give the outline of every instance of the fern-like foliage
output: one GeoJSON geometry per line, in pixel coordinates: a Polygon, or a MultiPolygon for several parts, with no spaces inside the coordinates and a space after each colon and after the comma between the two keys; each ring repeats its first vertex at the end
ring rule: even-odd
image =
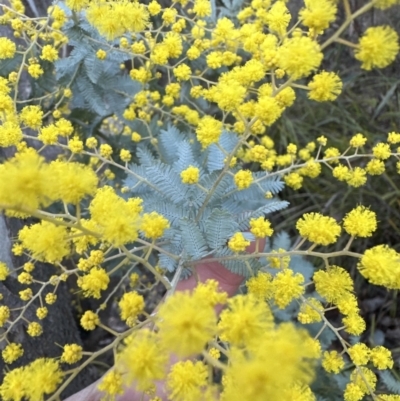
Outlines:
{"type": "Polygon", "coordinates": [[[206,222],[205,229],[205,233],[207,242],[211,249],[217,249],[221,247],[226,244],[227,240],[238,230],[238,226],[237,222],[233,219],[231,214],[225,210],[221,209],[214,209],[211,214],[208,218],[206,222]]]}
{"type": "MultiPolygon", "coordinates": [[[[129,167],[129,173],[123,184],[131,190],[131,194],[142,198],[145,212],[155,211],[166,217],[170,223],[170,228],[164,238],[166,242],[163,247],[169,254],[179,255],[187,261],[199,260],[205,256],[229,257],[222,262],[230,271],[247,276],[259,270],[262,265],[256,257],[240,261],[226,245],[235,232],[248,232],[250,219],[268,215],[287,207],[288,203],[277,198],[265,199],[265,192],[277,194],[284,186],[278,176],[271,176],[266,172],[254,173],[254,184],[247,189],[240,190],[235,186],[232,174],[227,174],[225,166],[227,156],[234,150],[238,143],[238,136],[232,132],[223,132],[218,143],[204,150],[192,135],[180,132],[176,127],[172,125],[158,133],[154,130],[157,135],[157,156],[148,142],[144,141],[136,149],[137,163],[132,163],[129,167]],[[199,185],[183,185],[180,173],[191,165],[199,169],[199,185]]],[[[168,256],[160,255],[159,263],[169,271],[176,269],[178,261],[168,256]]],[[[233,171],[238,171],[240,167],[235,167],[233,171]]],[[[248,240],[255,240],[250,235],[248,240]]]]}
{"type": "Polygon", "coordinates": [[[186,253],[194,259],[200,259],[207,254],[208,247],[205,239],[201,231],[194,221],[186,219],[183,219],[180,226],[182,235],[182,239],[186,253]]]}
{"type": "Polygon", "coordinates": [[[392,374],[389,370],[384,370],[379,373],[379,375],[382,381],[390,392],[397,394],[400,394],[400,381],[397,380],[392,374]]]}

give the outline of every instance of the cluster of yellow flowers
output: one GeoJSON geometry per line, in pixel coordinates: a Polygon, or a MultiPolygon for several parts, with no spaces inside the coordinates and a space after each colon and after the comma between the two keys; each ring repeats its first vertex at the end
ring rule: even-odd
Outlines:
{"type": "Polygon", "coordinates": [[[159,329],[157,333],[146,329],[135,333],[126,339],[126,344],[118,356],[116,366],[105,377],[100,385],[101,389],[112,395],[121,394],[123,384],[134,385],[138,390],[154,393],[154,381],[165,379],[169,398],[177,401],[200,400],[241,400],[245,399],[262,400],[278,397],[282,399],[292,399],[310,391],[308,385],[313,377],[312,366],[320,354],[318,342],[314,342],[304,330],[299,330],[290,324],[275,327],[269,306],[251,295],[237,296],[228,301],[228,308],[222,314],[218,324],[214,305],[227,303],[227,294],[217,291],[217,281],[209,281],[198,286],[193,293],[185,292],[176,293],[168,299],[157,312],[155,321],[159,329]],[[208,365],[220,369],[223,375],[222,388],[210,382],[208,365]],[[188,360],[177,362],[168,368],[169,357],[171,352],[181,357],[192,357],[199,353],[203,356],[201,361],[188,360]],[[270,361],[266,366],[265,360],[270,361]]]}

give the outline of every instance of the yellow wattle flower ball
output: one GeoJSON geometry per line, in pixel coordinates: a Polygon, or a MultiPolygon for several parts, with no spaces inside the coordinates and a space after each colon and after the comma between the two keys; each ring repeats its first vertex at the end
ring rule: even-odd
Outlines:
{"type": "Polygon", "coordinates": [[[73,364],[77,362],[82,359],[82,352],[83,350],[81,346],[77,344],[66,344],[63,349],[63,352],[61,356],[61,362],[69,364],[73,364]]]}
{"type": "Polygon", "coordinates": [[[379,245],[365,251],[357,267],[361,274],[371,283],[377,285],[381,285],[390,289],[400,289],[400,255],[395,250],[390,248],[386,245],[379,245]]]}
{"type": "Polygon", "coordinates": [[[342,356],[337,353],[339,352],[335,351],[325,351],[323,355],[322,367],[329,373],[334,373],[336,374],[340,372],[344,367],[345,363],[342,356]]]}
{"type": "Polygon", "coordinates": [[[136,322],[137,317],[143,310],[145,306],[144,298],[136,292],[132,291],[124,294],[121,299],[118,303],[120,310],[121,319],[127,322],[128,325],[132,327],[136,322]]]}
{"type": "Polygon", "coordinates": [[[126,347],[119,353],[116,365],[117,368],[125,372],[124,377],[125,383],[130,385],[134,384],[137,390],[144,391],[151,390],[154,385],[154,381],[165,378],[166,370],[166,365],[169,358],[168,350],[162,348],[160,343],[158,334],[153,332],[148,329],[143,329],[132,333],[126,340],[126,347]]]}
{"type": "Polygon", "coordinates": [[[355,58],[362,62],[361,67],[366,70],[370,70],[374,68],[382,68],[386,67],[394,61],[399,51],[399,37],[396,31],[392,28],[388,26],[379,26],[377,27],[371,27],[367,29],[365,33],[360,39],[359,46],[355,53],[355,58]]]}
{"type": "Polygon", "coordinates": [[[357,237],[370,237],[377,228],[376,214],[363,206],[358,206],[347,214],[343,220],[343,226],[346,232],[351,235],[357,237]]]}
{"type": "Polygon", "coordinates": [[[204,116],[200,121],[197,127],[196,131],[197,139],[202,144],[203,149],[214,143],[218,142],[219,139],[222,132],[223,125],[222,122],[217,120],[210,116],[204,116]]]}
{"type": "Polygon", "coordinates": [[[185,292],[178,292],[168,298],[160,308],[157,314],[160,340],[163,345],[172,352],[182,357],[190,356],[201,353],[208,341],[211,341],[217,332],[217,318],[213,306],[200,294],[185,292]]]}
{"type": "Polygon", "coordinates": [[[9,343],[4,349],[2,352],[2,356],[5,363],[10,364],[17,360],[19,358],[23,355],[24,351],[21,344],[13,343],[9,343]]]}
{"type": "Polygon", "coordinates": [[[181,361],[173,364],[167,377],[166,384],[169,395],[169,399],[177,401],[196,401],[201,399],[204,394],[204,390],[207,384],[208,372],[208,368],[204,363],[199,361],[195,362],[191,361],[181,361]]]}
{"type": "Polygon", "coordinates": [[[245,189],[249,187],[253,181],[253,177],[251,171],[249,170],[241,170],[235,174],[234,179],[235,184],[239,190],[245,189]]]}
{"type": "Polygon", "coordinates": [[[271,227],[271,223],[266,218],[265,220],[262,216],[258,218],[254,218],[250,219],[250,232],[258,238],[263,238],[272,236],[272,235],[274,231],[271,227]]]}
{"type": "Polygon", "coordinates": [[[308,85],[310,92],[308,93],[308,97],[313,100],[321,102],[326,101],[332,101],[336,99],[340,94],[342,90],[342,82],[336,73],[324,71],[320,73],[315,75],[312,80],[308,85]]]}
{"type": "Polygon", "coordinates": [[[337,11],[337,7],[332,1],[328,0],[305,0],[305,5],[306,7],[300,10],[299,15],[301,19],[302,24],[313,30],[317,33],[319,33],[328,28],[331,22],[335,20],[337,11]]]}
{"type": "Polygon", "coordinates": [[[163,216],[154,211],[150,213],[145,213],[143,216],[140,228],[141,230],[147,238],[156,239],[162,237],[164,233],[164,231],[170,227],[168,220],[163,216]]]}
{"type": "Polygon", "coordinates": [[[332,265],[326,270],[320,270],[314,273],[313,278],[317,293],[327,300],[327,302],[333,303],[337,303],[344,297],[352,291],[354,286],[353,281],[350,275],[346,270],[341,267],[332,265]]]}
{"type": "Polygon", "coordinates": [[[5,37],[0,37],[0,59],[6,59],[13,58],[16,51],[16,44],[9,39],[5,37]]]}
{"type": "Polygon", "coordinates": [[[333,218],[323,215],[319,213],[307,213],[296,223],[296,227],[298,230],[301,236],[318,245],[324,245],[324,246],[332,244],[336,242],[341,232],[341,228],[333,218]]]}
{"type": "Polygon", "coordinates": [[[287,74],[292,78],[296,80],[308,76],[311,72],[319,67],[323,59],[323,55],[317,42],[308,37],[303,36],[301,37],[295,37],[285,40],[282,45],[278,50],[278,60],[279,67],[286,71],[287,74]]]}
{"type": "Polygon", "coordinates": [[[239,252],[243,251],[250,245],[250,241],[246,240],[242,233],[240,232],[239,232],[234,234],[231,238],[228,243],[228,247],[235,252],[239,252]]]}
{"type": "Polygon", "coordinates": [[[200,175],[200,173],[199,168],[198,168],[194,166],[189,166],[187,169],[183,170],[180,174],[182,182],[182,183],[191,185],[194,184],[198,183],[200,175]]]}

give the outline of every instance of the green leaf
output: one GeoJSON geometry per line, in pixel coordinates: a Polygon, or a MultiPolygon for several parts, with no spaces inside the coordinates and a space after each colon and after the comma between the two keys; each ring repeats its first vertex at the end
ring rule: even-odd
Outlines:
{"type": "Polygon", "coordinates": [[[206,221],[205,226],[205,233],[207,242],[211,249],[216,249],[221,247],[225,245],[227,241],[238,229],[238,223],[234,220],[232,215],[226,211],[221,209],[213,209],[211,214],[206,221]]]}

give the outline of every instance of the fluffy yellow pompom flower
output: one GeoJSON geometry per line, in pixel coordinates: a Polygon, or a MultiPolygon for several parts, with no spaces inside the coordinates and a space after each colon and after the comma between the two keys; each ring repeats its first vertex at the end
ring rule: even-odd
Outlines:
{"type": "Polygon", "coordinates": [[[35,337],[39,336],[43,333],[43,329],[41,325],[39,323],[35,322],[31,322],[28,326],[27,328],[27,332],[31,337],[35,337]]]}
{"type": "Polygon", "coordinates": [[[26,385],[26,381],[25,372],[24,368],[17,368],[7,372],[4,376],[3,382],[0,387],[0,395],[2,400],[7,401],[21,400],[25,395],[25,391],[24,386],[26,385]]]}
{"type": "Polygon", "coordinates": [[[202,351],[207,342],[211,340],[216,333],[216,325],[217,321],[215,312],[212,306],[200,297],[188,292],[178,292],[166,300],[157,313],[160,339],[163,345],[179,356],[188,356],[193,355],[202,351]]]}
{"type": "Polygon", "coordinates": [[[78,137],[74,137],[70,139],[68,143],[68,147],[71,152],[77,154],[81,153],[83,151],[84,147],[83,141],[81,141],[78,137]]]}
{"type": "Polygon", "coordinates": [[[66,344],[63,349],[63,352],[61,356],[61,360],[63,363],[72,364],[77,362],[82,359],[82,348],[80,345],[76,344],[66,344]]]}
{"type": "Polygon", "coordinates": [[[119,246],[136,240],[140,223],[140,218],[139,214],[142,208],[136,208],[135,201],[131,200],[126,201],[114,193],[114,189],[108,186],[106,186],[97,190],[96,194],[89,207],[92,217],[93,222],[97,224],[97,228],[102,234],[105,239],[115,246],[119,246]]]}
{"type": "Polygon", "coordinates": [[[393,132],[389,132],[388,135],[387,142],[391,144],[398,144],[400,141],[400,133],[393,132]]]}
{"type": "Polygon", "coordinates": [[[370,175],[380,175],[384,173],[385,171],[385,165],[383,161],[381,160],[375,159],[371,159],[367,164],[366,169],[365,167],[366,172],[370,175]]]}
{"type": "Polygon", "coordinates": [[[173,365],[167,377],[166,385],[169,393],[169,399],[176,401],[197,401],[202,399],[203,392],[207,384],[208,370],[206,365],[199,361],[195,362],[191,361],[180,361],[173,365]]]}
{"type": "Polygon", "coordinates": [[[359,310],[358,303],[357,299],[355,295],[349,292],[345,292],[347,293],[343,293],[341,297],[335,303],[341,313],[344,315],[356,314],[359,310]]]}
{"type": "Polygon", "coordinates": [[[217,85],[213,87],[209,94],[212,94],[212,100],[217,103],[219,107],[223,110],[228,111],[232,111],[236,109],[243,101],[246,94],[246,88],[238,82],[234,80],[228,80],[224,81],[220,81],[217,85]]]}
{"type": "Polygon", "coordinates": [[[284,180],[287,186],[288,186],[294,189],[295,190],[300,189],[302,186],[304,179],[299,173],[293,172],[284,176],[284,180]]]}
{"type": "Polygon", "coordinates": [[[240,171],[236,173],[234,177],[234,181],[239,191],[240,190],[245,189],[249,187],[253,181],[253,177],[251,171],[249,170],[240,170],[240,171]]]}
{"type": "Polygon", "coordinates": [[[250,149],[248,153],[248,158],[249,156],[250,161],[258,162],[261,163],[266,160],[269,152],[264,146],[260,145],[256,145],[250,149]]]}
{"type": "Polygon", "coordinates": [[[344,330],[348,333],[356,336],[360,335],[364,332],[366,328],[366,324],[363,318],[357,313],[352,313],[342,319],[344,324],[345,328],[344,330]]]}
{"type": "Polygon", "coordinates": [[[210,306],[214,307],[219,304],[225,304],[228,298],[228,294],[225,292],[220,292],[219,285],[218,281],[210,279],[205,282],[199,283],[193,291],[193,295],[198,298],[199,302],[203,302],[210,305],[210,306]]]}
{"type": "Polygon", "coordinates": [[[144,30],[148,24],[149,18],[149,13],[144,4],[128,2],[117,1],[110,3],[92,3],[87,10],[87,16],[89,23],[90,23],[97,28],[101,35],[105,36],[107,40],[113,40],[127,32],[139,32],[144,30]]]}
{"type": "Polygon", "coordinates": [[[66,5],[71,9],[74,11],[79,11],[89,4],[89,0],[66,0],[66,5]]]}
{"type": "Polygon", "coordinates": [[[399,51],[399,45],[398,43],[399,37],[396,31],[392,28],[388,26],[379,26],[377,27],[371,27],[367,29],[365,33],[361,38],[359,43],[359,47],[355,52],[355,58],[362,62],[361,69],[370,70],[373,68],[384,68],[394,61],[399,51]]]}
{"type": "Polygon", "coordinates": [[[271,311],[269,307],[265,302],[257,300],[253,295],[238,295],[228,300],[228,304],[229,308],[222,311],[218,325],[221,336],[224,340],[229,342],[233,345],[238,346],[249,345],[258,341],[258,339],[273,327],[273,319],[271,311]]]}
{"type": "Polygon", "coordinates": [[[23,376],[24,380],[23,390],[26,398],[30,400],[42,400],[45,394],[51,394],[56,390],[58,385],[62,382],[63,374],[60,368],[59,362],[57,360],[46,358],[39,358],[24,368],[23,376]]]}
{"type": "Polygon", "coordinates": [[[175,77],[176,77],[178,81],[185,81],[189,79],[191,75],[191,71],[190,67],[185,64],[182,64],[173,69],[173,73],[175,77]]]}
{"type": "Polygon", "coordinates": [[[297,317],[299,321],[303,324],[308,324],[322,321],[322,316],[324,308],[320,301],[315,298],[308,298],[307,301],[302,303],[299,313],[297,317]]]}
{"type": "Polygon", "coordinates": [[[102,379],[98,387],[99,390],[104,392],[108,394],[112,398],[110,399],[115,399],[115,396],[124,393],[123,384],[123,378],[121,373],[113,369],[106,374],[102,379]]]}
{"type": "Polygon", "coordinates": [[[311,29],[315,30],[316,33],[320,33],[324,30],[328,28],[330,23],[334,21],[336,16],[337,11],[337,7],[332,1],[328,0],[305,0],[305,5],[306,7],[300,10],[299,15],[302,21],[302,24],[306,26],[311,29]]]}
{"type": "Polygon", "coordinates": [[[40,64],[36,63],[29,65],[28,70],[29,75],[36,79],[40,77],[44,72],[40,64]]]}
{"type": "Polygon", "coordinates": [[[385,286],[390,289],[400,289],[400,255],[395,250],[390,248],[386,245],[379,245],[367,250],[366,250],[357,267],[362,275],[372,284],[385,286]]]}
{"type": "Polygon", "coordinates": [[[308,76],[311,72],[319,67],[323,59],[323,55],[317,43],[308,37],[293,37],[295,38],[286,39],[283,44],[278,50],[278,59],[279,67],[286,71],[286,73],[296,80],[308,76]]]}
{"type": "Polygon", "coordinates": [[[267,299],[271,299],[273,294],[272,285],[272,276],[267,273],[259,272],[256,277],[252,277],[246,282],[246,286],[248,290],[248,293],[252,295],[257,299],[261,301],[267,299]]]}
{"type": "Polygon", "coordinates": [[[42,53],[40,58],[47,61],[52,62],[56,61],[59,57],[58,56],[58,51],[51,45],[44,45],[42,49],[42,53]]]}
{"type": "Polygon", "coordinates": [[[354,369],[350,376],[350,381],[358,386],[364,394],[369,394],[370,390],[374,391],[376,387],[377,378],[374,372],[369,369],[365,367],[361,367],[358,369],[354,369]]]}
{"type": "Polygon", "coordinates": [[[335,351],[325,351],[323,355],[322,367],[329,373],[334,373],[336,374],[340,372],[344,367],[345,363],[342,356],[337,353],[339,352],[335,351]]]}
{"type": "Polygon", "coordinates": [[[70,253],[70,247],[66,237],[68,233],[66,227],[62,226],[58,226],[52,223],[45,221],[29,226],[23,227],[19,232],[18,237],[24,247],[29,250],[34,258],[40,261],[51,263],[59,262],[70,253]]]}
{"type": "Polygon", "coordinates": [[[145,305],[143,297],[136,292],[130,292],[124,294],[121,299],[118,303],[120,309],[120,313],[122,320],[126,321],[128,325],[132,327],[136,322],[137,317],[143,310],[145,305]]]}
{"type": "Polygon", "coordinates": [[[272,284],[274,301],[278,307],[282,309],[286,307],[291,301],[300,297],[305,291],[305,289],[303,285],[304,281],[304,276],[299,273],[295,273],[290,269],[286,269],[279,272],[274,278],[272,284]]]}
{"type": "Polygon", "coordinates": [[[286,32],[289,23],[291,18],[290,12],[286,6],[283,1],[276,1],[270,9],[266,16],[266,21],[271,31],[276,32],[279,36],[283,36],[286,32]]]}
{"type": "Polygon", "coordinates": [[[42,125],[43,112],[40,107],[35,105],[30,105],[32,106],[25,106],[22,110],[20,114],[20,118],[22,122],[26,124],[29,128],[35,129],[39,129],[42,125]]]}
{"type": "Polygon", "coordinates": [[[341,92],[342,88],[342,83],[340,79],[336,73],[324,71],[315,75],[312,80],[308,85],[308,88],[310,88],[310,92],[308,93],[308,97],[313,100],[321,102],[326,101],[333,101],[338,97],[341,92]]]}
{"type": "Polygon", "coordinates": [[[349,292],[353,290],[353,281],[349,273],[344,269],[338,266],[330,266],[328,270],[321,270],[314,273],[313,278],[316,287],[316,291],[329,302],[335,303],[338,301],[349,292]]]}
{"type": "Polygon", "coordinates": [[[45,298],[45,302],[50,305],[51,305],[55,303],[57,299],[57,295],[52,293],[47,293],[49,294],[46,294],[45,298]]]}
{"type": "Polygon", "coordinates": [[[263,123],[267,126],[271,125],[281,116],[284,109],[278,102],[277,99],[270,96],[260,96],[255,106],[254,112],[255,116],[260,118],[263,123]]]}
{"type": "Polygon", "coordinates": [[[87,195],[93,195],[96,191],[98,182],[98,178],[94,171],[87,166],[83,164],[71,162],[58,161],[51,162],[50,166],[50,170],[55,182],[53,195],[51,196],[55,199],[59,199],[66,203],[77,204],[87,195]]]}
{"type": "Polygon", "coordinates": [[[162,8],[160,4],[156,1],[154,0],[150,2],[148,6],[148,10],[151,16],[155,16],[155,15],[159,14],[162,8]]]}
{"type": "Polygon", "coordinates": [[[250,241],[246,240],[242,233],[238,232],[233,235],[230,239],[228,243],[228,247],[235,252],[239,252],[243,251],[250,245],[250,241]]]}
{"type": "Polygon", "coordinates": [[[296,329],[294,325],[287,323],[282,323],[275,329],[267,329],[262,337],[250,346],[243,349],[231,348],[231,360],[222,379],[224,386],[222,400],[237,401],[249,400],[254,401],[277,400],[296,400],[287,396],[285,390],[290,388],[293,383],[310,383],[313,377],[312,372],[312,362],[315,352],[310,336],[303,330],[296,329]]]}
{"type": "Polygon", "coordinates": [[[367,364],[370,358],[371,350],[363,343],[357,343],[348,349],[348,353],[353,363],[358,366],[367,364]]]}
{"type": "Polygon", "coordinates": [[[146,391],[152,388],[155,380],[160,380],[165,377],[166,365],[169,355],[166,350],[162,348],[157,334],[147,329],[143,329],[135,333],[127,339],[127,345],[118,356],[116,367],[124,372],[124,381],[130,385],[133,381],[136,388],[140,391],[146,391]]]}
{"type": "Polygon", "coordinates": [[[140,228],[141,230],[147,238],[156,239],[162,237],[164,233],[164,231],[170,227],[168,220],[163,216],[154,211],[150,213],[144,213],[142,221],[140,228]]]}
{"type": "Polygon", "coordinates": [[[364,146],[367,141],[367,139],[363,134],[359,133],[358,133],[352,137],[350,141],[350,146],[357,148],[359,147],[364,146]]]}
{"type": "Polygon", "coordinates": [[[271,222],[261,217],[257,218],[254,218],[250,219],[250,230],[252,234],[259,238],[271,237],[274,231],[271,227],[271,222]]]}
{"type": "Polygon", "coordinates": [[[9,39],[5,37],[0,37],[0,59],[4,59],[13,58],[16,51],[16,44],[9,39]]]}
{"type": "Polygon", "coordinates": [[[391,155],[390,145],[386,143],[378,143],[378,144],[374,146],[372,150],[373,154],[377,159],[384,160],[388,159],[391,155]]]}
{"type": "Polygon", "coordinates": [[[0,327],[4,326],[4,325],[10,316],[10,309],[6,306],[0,306],[0,327]]]}
{"type": "Polygon", "coordinates": [[[217,120],[210,116],[204,116],[200,121],[196,130],[197,139],[202,145],[203,149],[214,143],[218,142],[219,139],[222,132],[222,127],[223,125],[221,121],[217,120]]]}
{"type": "Polygon", "coordinates": [[[4,281],[7,277],[9,273],[9,270],[7,266],[4,262],[0,262],[0,281],[4,281]]]}
{"type": "Polygon", "coordinates": [[[194,3],[193,11],[199,18],[210,16],[212,11],[211,6],[211,2],[208,0],[195,0],[194,3]]]}
{"type": "Polygon", "coordinates": [[[42,206],[47,206],[51,203],[50,190],[53,184],[52,176],[49,173],[48,165],[44,163],[44,158],[40,156],[32,149],[29,149],[22,153],[17,153],[15,157],[6,162],[0,166],[0,204],[16,208],[21,207],[34,210],[42,206]]]}
{"type": "Polygon", "coordinates": [[[81,326],[87,331],[94,330],[96,327],[100,322],[99,316],[95,313],[91,311],[86,311],[81,318],[80,321],[81,326]]]}
{"type": "Polygon", "coordinates": [[[21,344],[13,343],[11,343],[6,346],[2,352],[2,356],[5,363],[10,364],[17,360],[19,358],[23,355],[24,351],[21,344]]]}
{"type": "Polygon", "coordinates": [[[109,158],[112,154],[113,151],[111,146],[107,144],[104,144],[100,145],[100,155],[104,157],[105,158],[109,158]]]}
{"type": "Polygon", "coordinates": [[[22,131],[19,125],[13,122],[9,121],[7,121],[0,126],[0,147],[3,147],[16,146],[20,143],[23,138],[22,135],[22,131]]]}
{"type": "Polygon", "coordinates": [[[365,184],[367,180],[366,171],[360,167],[356,167],[352,170],[349,170],[348,175],[346,178],[346,181],[349,185],[357,188],[365,184]]]}
{"type": "Polygon", "coordinates": [[[189,166],[187,169],[183,170],[180,174],[182,181],[182,183],[187,184],[196,184],[199,180],[200,173],[199,172],[199,168],[193,166],[189,166]]]}
{"type": "Polygon", "coordinates": [[[104,268],[95,267],[90,270],[90,273],[78,278],[77,284],[83,291],[85,297],[92,297],[98,299],[101,297],[100,292],[106,290],[110,281],[109,277],[107,273],[104,268]]]}
{"type": "Polygon", "coordinates": [[[341,228],[333,218],[326,216],[324,216],[319,213],[308,213],[303,215],[303,217],[297,221],[296,226],[301,236],[316,244],[321,245],[328,245],[336,242],[337,238],[340,234],[341,228]]]}
{"type": "Polygon", "coordinates": [[[371,351],[371,361],[376,368],[382,370],[387,369],[391,369],[392,368],[394,363],[393,360],[390,350],[382,346],[376,346],[378,347],[374,347],[371,351]]]}
{"type": "Polygon", "coordinates": [[[343,226],[346,232],[352,236],[361,237],[370,237],[377,228],[376,214],[372,211],[368,209],[363,206],[358,206],[347,214],[343,220],[343,226]]]}

